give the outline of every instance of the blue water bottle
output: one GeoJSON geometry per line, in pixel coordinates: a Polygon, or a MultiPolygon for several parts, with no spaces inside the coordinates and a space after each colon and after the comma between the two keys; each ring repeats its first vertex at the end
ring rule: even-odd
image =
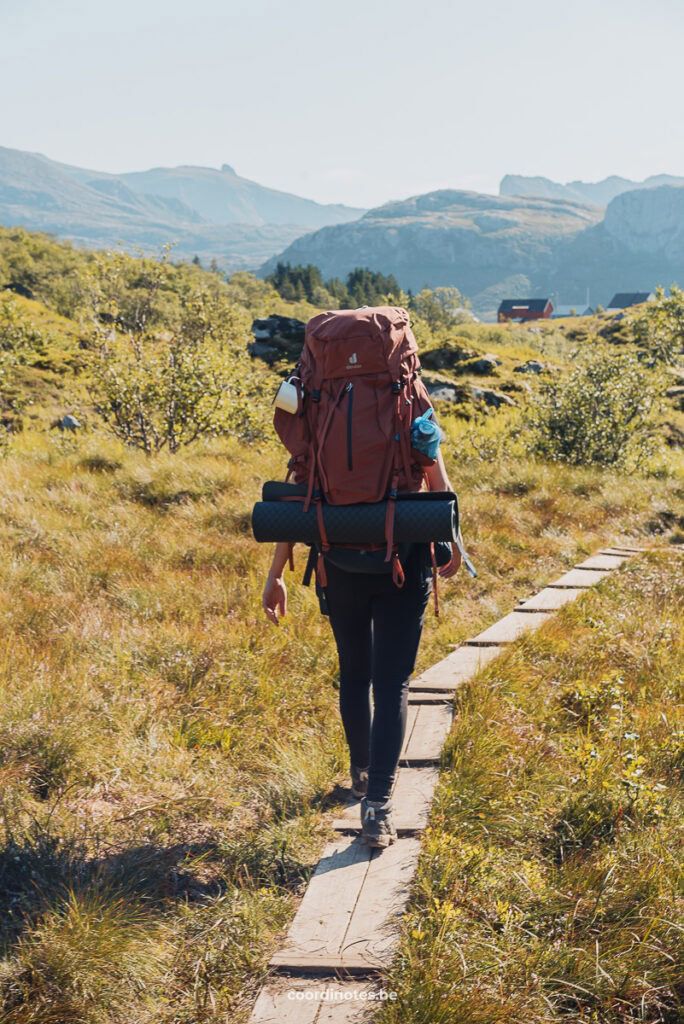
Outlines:
{"type": "Polygon", "coordinates": [[[411,446],[422,454],[436,460],[440,444],[445,436],[433,416],[434,411],[431,407],[422,415],[416,418],[411,424],[410,433],[411,446]]]}

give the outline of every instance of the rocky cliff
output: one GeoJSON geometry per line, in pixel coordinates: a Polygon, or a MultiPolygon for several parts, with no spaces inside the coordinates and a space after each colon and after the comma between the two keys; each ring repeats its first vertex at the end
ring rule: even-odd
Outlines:
{"type": "Polygon", "coordinates": [[[591,303],[606,305],[615,291],[650,291],[659,284],[684,283],[684,187],[663,186],[627,191],[613,198],[606,209],[560,199],[488,196],[469,192],[442,191],[379,207],[352,224],[329,227],[299,239],[261,269],[266,273],[278,259],[293,263],[316,263],[327,276],[343,276],[356,265],[393,273],[403,288],[417,289],[425,285],[455,285],[472,300],[476,313],[492,318],[501,297],[550,295],[570,304],[583,302],[589,288],[591,303]]]}
{"type": "MultiPolygon", "coordinates": [[[[419,289],[428,282],[432,286],[455,284],[478,304],[480,294],[496,287],[529,287],[542,277],[560,240],[571,238],[602,219],[600,209],[568,201],[498,197],[463,191],[443,190],[399,202],[392,202],[368,212],[364,217],[350,224],[327,227],[293,242],[285,251],[261,268],[267,274],[279,259],[291,263],[315,263],[326,277],[344,276],[356,266],[365,266],[394,274],[403,288],[419,289]]],[[[479,306],[491,304],[491,296],[486,296],[479,306]]]]}

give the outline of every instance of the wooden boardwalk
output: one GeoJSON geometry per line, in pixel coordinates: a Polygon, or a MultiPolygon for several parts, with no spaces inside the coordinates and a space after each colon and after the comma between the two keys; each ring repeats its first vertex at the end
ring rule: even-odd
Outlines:
{"type": "Polygon", "coordinates": [[[431,804],[438,781],[441,751],[452,722],[452,696],[455,690],[526,632],[537,629],[561,607],[575,599],[643,549],[616,547],[599,551],[523,602],[513,611],[410,682],[407,729],[393,794],[398,841],[384,851],[361,846],[359,802],[349,802],[331,823],[339,837],[326,846],[281,948],[270,958],[271,978],[261,990],[248,1024],[349,1024],[371,1020],[375,1006],[391,996],[382,987],[382,972],[390,965],[396,948],[400,918],[406,907],[420,851],[420,834],[427,824],[431,804]]]}

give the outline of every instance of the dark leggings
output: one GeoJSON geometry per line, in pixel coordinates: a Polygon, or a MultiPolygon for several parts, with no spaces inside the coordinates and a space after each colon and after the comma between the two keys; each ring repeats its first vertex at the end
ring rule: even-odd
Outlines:
{"type": "Polygon", "coordinates": [[[390,574],[357,573],[343,570],[326,561],[328,603],[330,619],[338,651],[340,670],[340,711],[353,765],[362,768],[370,765],[368,799],[383,802],[390,797],[404,737],[407,713],[408,684],[414,668],[422,631],[426,606],[431,590],[430,570],[422,558],[419,548],[415,548],[404,567],[406,578],[403,588],[396,588],[390,574]],[[372,685],[374,710],[372,720],[370,698],[372,685]]]}

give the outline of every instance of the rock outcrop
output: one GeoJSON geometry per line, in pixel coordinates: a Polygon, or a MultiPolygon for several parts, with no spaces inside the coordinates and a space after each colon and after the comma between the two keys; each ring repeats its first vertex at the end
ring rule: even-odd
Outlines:
{"type": "MultiPolygon", "coordinates": [[[[492,313],[490,304],[484,310],[477,298],[479,294],[502,282],[515,279],[520,286],[545,279],[559,241],[571,239],[602,219],[599,208],[568,201],[501,197],[454,190],[442,190],[399,202],[392,202],[371,211],[351,224],[329,226],[295,241],[286,250],[261,268],[261,273],[270,273],[278,260],[294,264],[311,262],[320,268],[325,278],[345,275],[355,267],[366,266],[393,274],[404,288],[420,289],[427,281],[432,287],[455,284],[472,299],[476,312],[492,313]]],[[[496,295],[491,295],[488,302],[496,302],[496,295]]]]}
{"type": "Polygon", "coordinates": [[[270,365],[284,359],[294,364],[300,355],[305,336],[305,323],[295,318],[289,318],[275,313],[266,318],[258,318],[253,321],[251,329],[255,340],[248,345],[248,351],[254,358],[260,358],[270,365]]]}

